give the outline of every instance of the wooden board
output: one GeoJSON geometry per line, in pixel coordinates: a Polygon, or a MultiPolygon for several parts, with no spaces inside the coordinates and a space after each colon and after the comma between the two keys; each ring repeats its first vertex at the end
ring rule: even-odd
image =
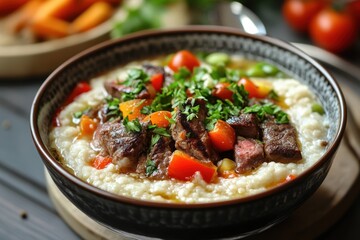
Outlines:
{"type": "MultiPolygon", "coordinates": [[[[344,139],[341,144],[328,175],[316,193],[291,215],[287,220],[260,234],[249,238],[253,240],[268,239],[290,239],[294,240],[299,239],[312,239],[324,232],[340,219],[353,202],[359,191],[360,186],[359,182],[360,170],[360,153],[358,148],[356,148],[358,142],[355,134],[359,134],[354,129],[349,120],[348,122],[347,129],[344,139]]],[[[122,233],[116,232],[105,227],[88,217],[73,205],[59,190],[46,172],[46,177],[48,185],[49,194],[58,212],[68,225],[83,238],[91,240],[106,239],[134,239],[122,233]]],[[[356,109],[354,105],[360,102],[360,98],[348,88],[344,87],[343,88],[349,108],[356,109]]],[[[360,112],[352,112],[355,118],[355,122],[360,126],[360,112]]]]}

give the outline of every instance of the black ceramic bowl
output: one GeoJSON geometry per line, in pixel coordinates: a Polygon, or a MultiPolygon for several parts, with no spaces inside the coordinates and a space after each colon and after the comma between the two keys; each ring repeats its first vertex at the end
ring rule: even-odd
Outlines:
{"type": "Polygon", "coordinates": [[[189,27],[183,29],[160,31],[149,31],[136,34],[120,39],[107,42],[92,48],[74,57],[55,70],[42,85],[34,100],[31,113],[31,131],[36,146],[50,175],[63,194],[81,210],[96,221],[113,229],[137,235],[165,238],[212,238],[244,236],[261,231],[283,220],[289,215],[316,191],[327,174],[344,132],[346,119],[344,99],[337,83],[322,66],[301,51],[286,43],[269,37],[249,35],[229,28],[211,27],[189,27]],[[311,167],[294,180],[262,193],[243,198],[217,202],[193,204],[165,203],[138,200],[113,194],[92,186],[69,173],[59,162],[50,149],[49,134],[52,116],[78,81],[89,79],[99,74],[132,61],[175,52],[181,49],[210,52],[218,51],[240,54],[250,59],[265,61],[275,65],[283,71],[307,85],[319,98],[332,124],[329,130],[329,143],[325,154],[311,167]]]}

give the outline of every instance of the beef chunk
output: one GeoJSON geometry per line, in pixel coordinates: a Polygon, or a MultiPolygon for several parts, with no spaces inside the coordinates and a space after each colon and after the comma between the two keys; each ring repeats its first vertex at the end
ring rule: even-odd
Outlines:
{"type": "Polygon", "coordinates": [[[158,141],[151,149],[150,153],[149,153],[148,157],[143,159],[138,163],[136,171],[145,175],[153,179],[166,179],[168,178],[167,171],[171,155],[175,148],[173,139],[169,137],[167,137],[161,136],[158,141]],[[156,170],[149,175],[146,170],[147,165],[149,160],[151,160],[156,167],[156,170]]]}
{"type": "Polygon", "coordinates": [[[101,104],[100,104],[84,112],[83,114],[88,116],[91,118],[95,118],[99,119],[101,124],[105,123],[106,122],[110,119],[110,116],[107,115],[108,111],[108,107],[107,104],[103,104],[105,103],[101,104]]]}
{"type": "MultiPolygon", "coordinates": [[[[122,94],[126,93],[130,93],[134,91],[134,88],[131,86],[127,86],[122,83],[118,81],[106,81],[104,84],[105,89],[108,93],[110,95],[115,98],[117,98],[121,99],[122,94]]],[[[136,98],[141,99],[148,99],[153,97],[154,93],[150,92],[149,89],[143,89],[142,91],[137,94],[136,98]]]]}
{"type": "Polygon", "coordinates": [[[267,160],[271,161],[287,163],[297,161],[302,159],[301,151],[298,146],[297,140],[297,136],[295,128],[290,124],[278,124],[272,119],[263,123],[261,126],[263,133],[264,150],[267,160]]]}
{"type": "Polygon", "coordinates": [[[128,132],[125,128],[121,121],[115,121],[111,122],[107,122],[102,125],[95,131],[93,140],[91,145],[96,149],[98,149],[102,152],[99,154],[106,156],[106,155],[112,157],[114,162],[115,162],[121,167],[121,172],[125,172],[134,171],[141,155],[145,154],[148,147],[147,123],[143,123],[141,132],[138,133],[134,132],[128,132]]]}
{"type": "MultiPolygon", "coordinates": [[[[176,121],[175,125],[172,130],[172,136],[175,141],[175,147],[198,159],[205,162],[214,162],[214,163],[218,161],[218,155],[214,150],[211,145],[211,141],[208,134],[207,130],[205,129],[204,122],[206,115],[206,110],[204,102],[200,100],[196,100],[194,106],[199,106],[199,110],[196,117],[191,120],[192,121],[187,121],[187,115],[178,110],[177,109],[176,116],[176,121]]],[[[188,99],[184,105],[185,106],[191,104],[191,99],[188,99]]]]}
{"type": "Polygon", "coordinates": [[[234,151],[236,166],[236,172],[243,174],[253,170],[259,166],[260,164],[264,162],[265,158],[264,154],[263,145],[260,141],[253,139],[248,138],[248,139],[242,137],[238,137],[237,142],[235,145],[234,151]]]}
{"type": "Polygon", "coordinates": [[[258,119],[256,115],[256,114],[251,113],[249,114],[243,113],[239,115],[241,116],[235,116],[228,119],[227,122],[228,123],[235,129],[236,133],[237,136],[241,136],[246,138],[250,138],[259,139],[260,137],[260,129],[258,119]]]}
{"type": "Polygon", "coordinates": [[[143,68],[146,73],[150,76],[154,75],[155,74],[159,74],[159,73],[163,75],[164,79],[164,86],[167,86],[174,81],[173,76],[173,75],[165,71],[165,70],[163,67],[157,66],[147,63],[145,64],[143,64],[143,68]]]}
{"type": "Polygon", "coordinates": [[[144,65],[143,63],[143,68],[145,72],[146,73],[150,76],[157,74],[160,74],[158,73],[165,75],[165,73],[164,68],[160,66],[156,66],[149,63],[145,63],[144,65]]]}

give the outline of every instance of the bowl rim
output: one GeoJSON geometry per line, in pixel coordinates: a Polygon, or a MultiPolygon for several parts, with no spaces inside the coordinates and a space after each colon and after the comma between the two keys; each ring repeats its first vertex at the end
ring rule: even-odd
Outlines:
{"type": "Polygon", "coordinates": [[[346,103],[342,92],[337,82],[327,70],[322,65],[302,51],[289,43],[282,40],[266,36],[262,36],[245,33],[237,29],[229,27],[211,26],[188,26],[186,27],[166,29],[146,30],[131,34],[121,38],[108,40],[83,51],[66,61],[50,74],[40,87],[31,106],[30,121],[31,134],[35,145],[44,162],[46,162],[61,175],[80,188],[85,191],[90,192],[111,201],[144,207],[168,208],[177,209],[202,208],[212,208],[232,205],[235,204],[243,204],[262,199],[288,189],[300,182],[305,180],[305,178],[315,171],[328,161],[332,161],[332,156],[334,156],[340,143],[345,130],[347,116],[346,111],[346,103]],[[334,140],[328,147],[324,154],[314,164],[304,171],[293,180],[258,193],[249,196],[217,201],[196,203],[188,203],[166,202],[136,199],[131,197],[123,196],[100,189],[82,180],[69,172],[55,159],[42,141],[37,123],[37,116],[39,112],[39,102],[48,86],[68,65],[81,60],[89,55],[94,54],[119,43],[127,43],[133,40],[159,36],[178,35],[182,33],[191,34],[200,34],[213,33],[231,35],[253,39],[273,45],[291,52],[304,59],[317,69],[325,77],[332,87],[338,98],[340,106],[340,117],[339,128],[334,136],[334,140]]]}

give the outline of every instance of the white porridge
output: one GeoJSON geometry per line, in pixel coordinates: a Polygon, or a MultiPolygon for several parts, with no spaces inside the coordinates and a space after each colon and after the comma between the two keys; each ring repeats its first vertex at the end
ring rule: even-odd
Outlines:
{"type": "MultiPolygon", "coordinates": [[[[313,108],[314,104],[318,106],[316,98],[307,87],[296,80],[286,77],[267,76],[263,77],[249,77],[257,85],[277,94],[277,100],[283,111],[287,113],[290,123],[296,130],[298,143],[301,150],[301,159],[294,161],[274,161],[266,159],[252,166],[252,170],[242,173],[239,169],[238,157],[229,158],[229,152],[236,155],[234,150],[220,150],[217,146],[215,153],[219,160],[213,162],[215,168],[215,176],[209,181],[204,181],[201,171],[196,171],[191,177],[186,180],[170,177],[152,178],[140,173],[136,170],[132,171],[123,170],[125,162],[115,161],[112,154],[112,161],[100,169],[93,167],[92,162],[99,154],[112,152],[108,150],[101,150],[93,144],[93,134],[86,136],[81,135],[81,128],[74,118],[74,113],[82,112],[86,109],[94,109],[104,103],[104,99],[109,96],[109,90],[104,88],[104,82],[116,78],[123,79],[127,71],[117,69],[101,77],[90,80],[91,90],[80,95],[63,109],[57,117],[59,125],[54,127],[51,133],[52,146],[59,154],[63,163],[77,176],[90,184],[107,191],[124,196],[156,201],[184,202],[188,203],[216,201],[248,196],[265,190],[297,176],[316,162],[321,156],[325,150],[326,144],[328,123],[325,114],[321,114],[313,108]],[[224,174],[219,172],[221,159],[230,159],[234,167],[224,174]]],[[[197,81],[202,82],[205,87],[214,88],[216,79],[208,74],[203,74],[197,81]]],[[[174,136],[173,129],[176,123],[169,121],[170,138],[174,136]]],[[[152,153],[150,149],[141,155],[146,158],[152,153]]],[[[236,131],[235,145],[243,138],[238,136],[236,131]]],[[[176,150],[187,151],[181,148],[182,144],[175,145],[176,150]]],[[[197,154],[190,151],[189,155],[193,157],[197,154]]],[[[126,67],[126,69],[133,68],[133,64],[126,67]]],[[[214,89],[210,94],[214,98],[214,89]]],[[[98,123],[96,132],[102,123],[98,123]]],[[[160,166],[156,167],[152,170],[157,171],[160,166]]],[[[256,142],[263,142],[262,138],[256,142]]],[[[145,165],[147,172],[149,165],[145,165]]],[[[204,68],[209,69],[208,64],[204,68]]],[[[197,115],[194,119],[200,119],[197,115]]],[[[265,159],[268,153],[264,153],[265,159]]],[[[191,97],[196,98],[194,93],[191,97]]],[[[115,150],[114,155],[119,153],[115,150]]]]}

